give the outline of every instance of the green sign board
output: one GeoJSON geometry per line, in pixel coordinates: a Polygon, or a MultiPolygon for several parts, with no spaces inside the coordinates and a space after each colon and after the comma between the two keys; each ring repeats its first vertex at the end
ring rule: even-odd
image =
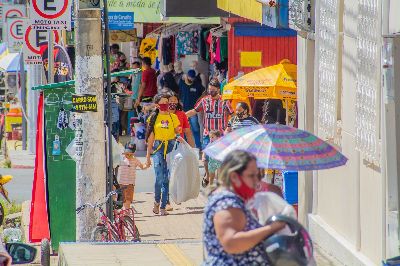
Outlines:
{"type": "Polygon", "coordinates": [[[48,200],[51,241],[53,250],[58,250],[59,242],[73,242],[76,238],[76,216],[75,211],[76,207],[76,165],[74,160],[67,154],[66,149],[74,138],[74,131],[71,125],[73,124],[71,120],[73,116],[72,109],[72,94],[75,92],[73,87],[67,88],[57,88],[44,90],[45,108],[45,123],[46,145],[48,200]]]}

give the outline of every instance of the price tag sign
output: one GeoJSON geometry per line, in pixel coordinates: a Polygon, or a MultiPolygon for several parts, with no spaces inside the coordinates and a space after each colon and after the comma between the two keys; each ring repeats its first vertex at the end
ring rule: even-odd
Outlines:
{"type": "Polygon", "coordinates": [[[82,113],[87,112],[97,112],[97,99],[96,95],[86,94],[75,94],[72,96],[72,100],[73,108],[74,112],[82,113]]]}

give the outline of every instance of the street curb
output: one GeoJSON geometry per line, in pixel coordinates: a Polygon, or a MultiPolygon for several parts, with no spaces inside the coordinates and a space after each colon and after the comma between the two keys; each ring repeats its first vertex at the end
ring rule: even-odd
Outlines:
{"type": "Polygon", "coordinates": [[[33,169],[36,167],[32,166],[20,165],[15,165],[11,164],[11,168],[14,169],[33,169]]]}
{"type": "Polygon", "coordinates": [[[21,211],[22,213],[21,224],[21,228],[24,239],[26,243],[29,243],[29,229],[30,217],[30,213],[31,201],[25,201],[22,203],[22,207],[21,211]]]}

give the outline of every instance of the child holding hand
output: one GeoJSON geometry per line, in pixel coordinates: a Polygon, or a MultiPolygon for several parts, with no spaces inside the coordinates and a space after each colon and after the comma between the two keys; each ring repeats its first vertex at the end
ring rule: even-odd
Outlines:
{"type": "Polygon", "coordinates": [[[125,147],[125,149],[122,155],[123,157],[120,164],[118,173],[119,179],[119,183],[120,183],[123,195],[123,205],[124,209],[130,209],[132,203],[134,195],[134,190],[136,178],[136,171],[137,167],[143,170],[150,167],[146,164],[142,164],[135,156],[136,148],[135,144],[129,142],[125,147]]]}

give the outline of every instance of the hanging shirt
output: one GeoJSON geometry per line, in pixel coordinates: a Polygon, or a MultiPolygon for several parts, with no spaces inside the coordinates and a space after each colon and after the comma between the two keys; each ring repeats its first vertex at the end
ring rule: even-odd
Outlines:
{"type": "Polygon", "coordinates": [[[172,140],[176,138],[175,128],[176,128],[180,126],[180,122],[178,118],[175,114],[158,114],[154,127],[154,130],[155,140],[166,141],[172,140]]]}
{"type": "Polygon", "coordinates": [[[221,96],[215,100],[210,96],[206,96],[199,101],[194,108],[196,112],[204,112],[204,121],[203,119],[204,127],[204,136],[208,136],[210,131],[218,130],[218,131],[222,132],[226,129],[227,123],[227,114],[232,114],[233,110],[229,102],[222,100],[221,96]]]}
{"type": "Polygon", "coordinates": [[[157,43],[157,39],[153,38],[146,38],[141,41],[141,43],[139,53],[140,56],[143,57],[147,57],[151,58],[152,62],[154,63],[157,56],[156,47],[157,43]]]}

